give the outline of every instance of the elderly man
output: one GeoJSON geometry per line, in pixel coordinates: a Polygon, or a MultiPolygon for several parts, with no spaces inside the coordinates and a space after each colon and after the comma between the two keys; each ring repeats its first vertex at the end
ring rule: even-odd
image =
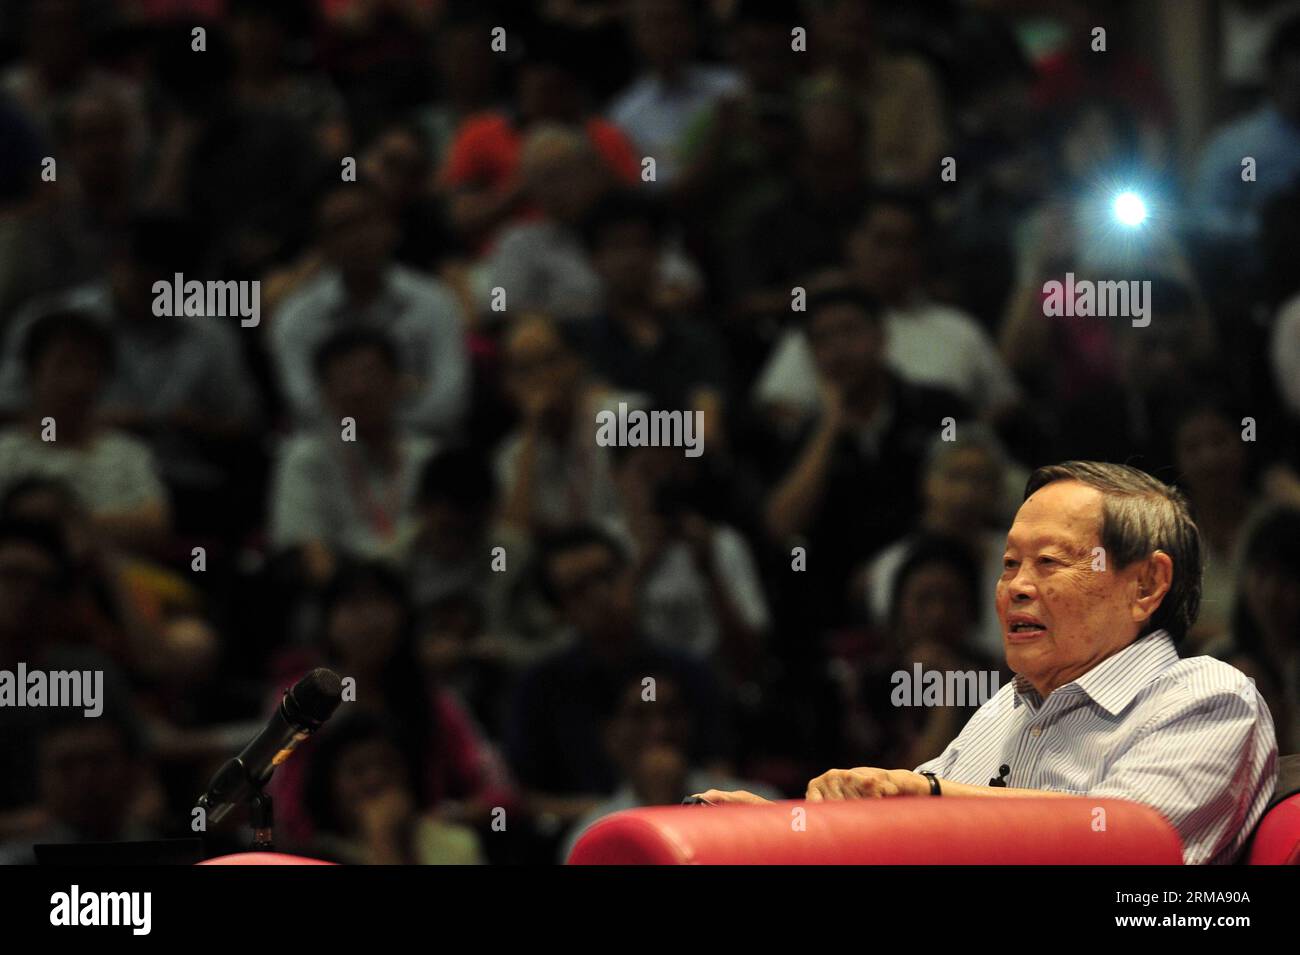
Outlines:
{"type": "MultiPolygon", "coordinates": [[[[981,707],[941,755],[914,770],[863,768],[830,771],[809,782],[809,801],[925,795],[1007,798],[1083,795],[1131,799],[1155,807],[1179,831],[1187,864],[1233,862],[1272,795],[1277,771],[1277,747],[1271,714],[1253,684],[1239,671],[1211,657],[1179,658],[1176,645],[1195,621],[1201,590],[1201,538],[1180,493],[1127,465],[1070,461],[1035,471],[1009,533],[996,599],[1008,665],[1017,676],[981,707]]],[[[760,802],[750,793],[710,791],[702,795],[711,802],[760,802]]]]}

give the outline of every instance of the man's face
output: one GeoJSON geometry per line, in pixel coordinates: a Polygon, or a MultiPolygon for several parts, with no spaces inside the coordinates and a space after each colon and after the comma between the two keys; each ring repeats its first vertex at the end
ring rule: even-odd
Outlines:
{"type": "Polygon", "coordinates": [[[336,656],[344,662],[370,671],[383,666],[390,660],[400,641],[403,622],[403,608],[383,592],[349,594],[332,609],[328,623],[328,639],[336,656]]]}
{"type": "Polygon", "coordinates": [[[524,63],[519,72],[517,86],[517,97],[520,113],[530,121],[556,120],[565,121],[573,117],[578,107],[578,94],[574,78],[567,70],[550,63],[524,63]]]}
{"type": "Polygon", "coordinates": [[[567,549],[550,557],[548,571],[562,612],[566,620],[585,638],[600,640],[606,637],[618,637],[631,620],[631,575],[607,546],[597,541],[581,546],[567,549]]]}
{"type": "Polygon", "coordinates": [[[386,211],[376,206],[373,198],[369,193],[351,194],[337,191],[322,203],[317,224],[321,245],[327,257],[334,266],[344,273],[366,273],[381,270],[387,263],[396,245],[398,237],[396,229],[386,211]]]}
{"type": "Polygon", "coordinates": [[[841,388],[847,389],[855,387],[882,368],[884,351],[884,335],[879,323],[863,313],[862,308],[850,303],[827,304],[812,314],[809,324],[809,337],[818,371],[830,381],[841,388]]]}
{"type": "Polygon", "coordinates": [[[1002,476],[997,463],[988,452],[978,447],[968,447],[948,453],[936,464],[926,479],[925,494],[932,513],[945,528],[955,531],[964,531],[982,526],[990,519],[1001,499],[1002,476]]]}
{"type": "Polygon", "coordinates": [[[898,619],[901,637],[908,645],[933,644],[958,648],[972,627],[976,614],[970,598],[969,586],[955,569],[939,561],[917,569],[908,577],[899,594],[898,619]]]}
{"type": "Polygon", "coordinates": [[[914,216],[904,208],[878,204],[850,236],[848,253],[854,275],[866,289],[886,301],[894,301],[914,287],[919,280],[920,260],[920,230],[914,216]]]}
{"type": "Polygon", "coordinates": [[[50,554],[33,544],[18,540],[10,540],[0,544],[0,617],[9,627],[28,628],[41,619],[53,600],[59,568],[50,554]]]}
{"type": "Polygon", "coordinates": [[[1104,570],[1094,570],[1093,548],[1100,547],[1103,494],[1077,481],[1061,480],[1039,489],[1021,505],[1008,535],[1003,573],[996,587],[996,602],[1009,668],[1029,680],[1042,696],[1075,679],[1134,640],[1141,616],[1135,603],[1143,560],[1121,570],[1108,561],[1104,570]]]}
{"type": "Polygon", "coordinates": [[[355,742],[340,754],[332,777],[334,804],[342,810],[345,826],[351,828],[357,825],[356,809],[364,803],[382,795],[394,788],[410,790],[409,775],[401,753],[393,743],[381,738],[355,742]]]}
{"type": "Polygon", "coordinates": [[[105,370],[103,359],[94,346],[71,337],[65,337],[52,342],[38,359],[31,373],[31,390],[36,410],[57,418],[62,414],[74,415],[87,413],[96,405],[104,382],[105,370]]]}
{"type": "Polygon", "coordinates": [[[520,173],[527,185],[528,194],[548,217],[562,223],[577,223],[592,207],[606,184],[606,171],[599,159],[590,149],[556,145],[529,153],[521,163],[520,173]]]}
{"type": "Polygon", "coordinates": [[[523,407],[533,400],[548,409],[557,410],[564,407],[577,390],[582,374],[580,363],[553,326],[546,321],[526,321],[511,331],[506,347],[506,387],[516,405],[523,407]]]}
{"type": "Polygon", "coordinates": [[[639,0],[632,8],[633,38],[639,53],[649,65],[656,69],[667,71],[687,61],[695,45],[695,37],[689,14],[681,0],[639,0]]]}
{"type": "Polygon", "coordinates": [[[1211,410],[1188,417],[1179,427],[1176,436],[1176,451],[1179,470],[1184,474],[1190,488],[1197,493],[1239,489],[1244,478],[1245,460],[1244,446],[1237,430],[1228,418],[1211,410]]]}
{"type": "Polygon", "coordinates": [[[630,221],[614,224],[603,230],[598,239],[593,262],[610,298],[619,301],[643,301],[649,297],[654,278],[654,265],[657,257],[654,231],[648,223],[630,221]]]}
{"type": "Polygon", "coordinates": [[[1246,568],[1241,577],[1246,606],[1262,632],[1267,651],[1278,659],[1285,659],[1295,646],[1297,629],[1300,625],[1300,585],[1291,569],[1282,562],[1267,560],[1254,562],[1246,568]]]}
{"type": "Polygon", "coordinates": [[[122,184],[128,174],[131,159],[130,122],[125,105],[109,96],[83,97],[74,105],[71,114],[69,146],[80,183],[92,193],[106,192],[122,184]]]}
{"type": "Polygon", "coordinates": [[[750,88],[754,90],[770,92],[783,90],[789,77],[792,60],[787,31],[781,26],[758,22],[747,22],[738,25],[733,31],[735,45],[734,60],[750,88]]]}

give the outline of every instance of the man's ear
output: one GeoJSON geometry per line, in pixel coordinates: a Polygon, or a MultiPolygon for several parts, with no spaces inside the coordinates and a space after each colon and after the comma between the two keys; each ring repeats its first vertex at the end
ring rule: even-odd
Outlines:
{"type": "Polygon", "coordinates": [[[1132,606],[1132,614],[1135,622],[1144,623],[1156,613],[1172,585],[1173,567],[1172,559],[1165,552],[1157,550],[1140,566],[1135,582],[1135,593],[1132,606]]]}

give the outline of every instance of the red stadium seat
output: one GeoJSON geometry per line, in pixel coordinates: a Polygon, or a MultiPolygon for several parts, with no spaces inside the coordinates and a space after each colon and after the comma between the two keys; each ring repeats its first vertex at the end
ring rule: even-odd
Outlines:
{"type": "Polygon", "coordinates": [[[198,863],[200,865],[335,865],[335,863],[305,857],[273,852],[244,852],[214,858],[198,863]]]}
{"type": "Polygon", "coordinates": [[[1154,809],[1126,800],[1078,798],[975,799],[911,798],[827,803],[782,802],[769,806],[690,806],[643,808],[619,812],[597,822],[578,840],[568,864],[1013,864],[1017,865],[1088,864],[1183,864],[1180,837],[1154,809]]]}
{"type": "Polygon", "coordinates": [[[1261,820],[1256,830],[1247,854],[1246,863],[1252,865],[1300,865],[1300,792],[1271,807],[1261,820]]]}

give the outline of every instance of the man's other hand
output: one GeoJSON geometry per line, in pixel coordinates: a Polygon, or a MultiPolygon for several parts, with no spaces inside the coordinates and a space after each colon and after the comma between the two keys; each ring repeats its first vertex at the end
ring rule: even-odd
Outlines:
{"type": "Polygon", "coordinates": [[[723,791],[712,789],[702,793],[694,794],[695,796],[703,799],[712,804],[745,804],[758,805],[771,804],[770,800],[744,790],[730,791],[723,791]]]}

